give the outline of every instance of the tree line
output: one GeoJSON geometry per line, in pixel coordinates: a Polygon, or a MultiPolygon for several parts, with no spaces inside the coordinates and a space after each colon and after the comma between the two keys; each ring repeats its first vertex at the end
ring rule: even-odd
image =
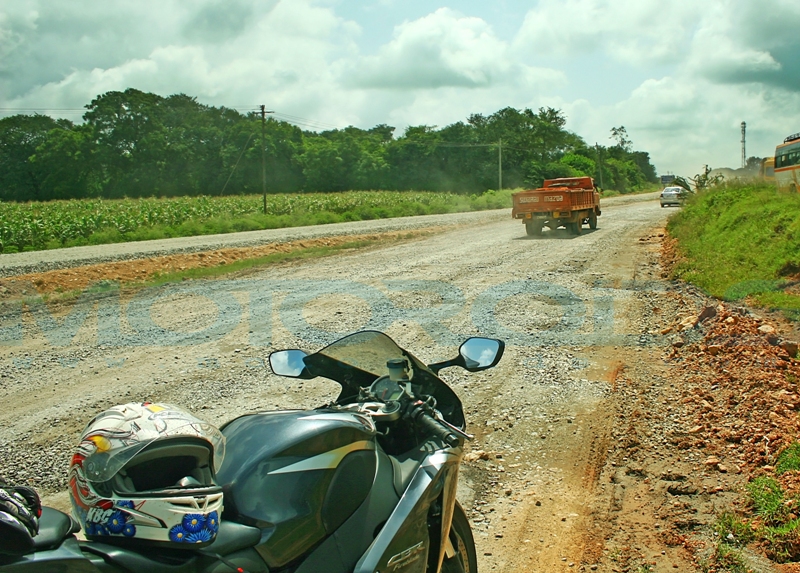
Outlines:
{"type": "Polygon", "coordinates": [[[0,119],[0,201],[22,201],[98,197],[104,198],[259,193],[262,189],[262,149],[266,167],[267,192],[370,190],[422,190],[476,193],[498,188],[498,163],[502,156],[502,185],[507,188],[539,186],[544,178],[591,175],[608,187],[625,193],[657,178],[647,152],[634,151],[623,126],[612,130],[613,145],[589,146],[581,137],[565,129],[566,118],[560,110],[545,107],[538,110],[505,108],[490,115],[472,114],[468,119],[441,128],[423,125],[409,127],[395,138],[395,128],[384,124],[366,130],[354,127],[315,132],[269,117],[264,123],[259,112],[242,113],[228,108],[203,105],[184,93],[165,97],[132,89],[101,94],[88,105],[81,123],[39,115],[17,115],[0,119]]]}

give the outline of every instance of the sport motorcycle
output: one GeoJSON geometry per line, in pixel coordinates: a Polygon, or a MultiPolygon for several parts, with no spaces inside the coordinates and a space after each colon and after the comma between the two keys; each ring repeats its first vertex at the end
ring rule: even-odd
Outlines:
{"type": "MultiPolygon", "coordinates": [[[[273,351],[268,360],[275,375],[304,380],[322,376],[342,386],[336,401],[311,410],[286,410],[244,414],[213,430],[222,436],[208,452],[191,440],[208,434],[195,431],[199,424],[191,415],[182,431],[168,431],[169,407],[143,405],[162,437],[132,442],[119,423],[112,434],[86,430],[70,471],[74,517],[48,507],[42,508],[38,532],[25,547],[0,543],[0,571],[25,573],[57,571],[67,573],[125,572],[130,573],[476,573],[476,551],[467,515],[456,499],[457,482],[465,442],[468,438],[461,400],[437,374],[446,367],[460,367],[472,373],[494,367],[505,352],[502,340],[474,337],[463,342],[455,358],[426,365],[382,332],[362,331],[345,337],[312,354],[296,349],[273,351]],[[184,505],[178,524],[148,508],[184,505]],[[121,438],[126,446],[117,456],[110,443],[121,438]],[[87,540],[79,540],[75,535],[82,526],[87,540]],[[168,474],[168,485],[157,481],[168,474]]],[[[130,426],[135,408],[120,406],[98,420],[121,420],[130,426]]]]}

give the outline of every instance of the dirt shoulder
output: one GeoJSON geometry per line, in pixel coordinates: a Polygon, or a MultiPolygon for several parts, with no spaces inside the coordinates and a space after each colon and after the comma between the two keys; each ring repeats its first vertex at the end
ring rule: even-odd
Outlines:
{"type": "MultiPolygon", "coordinates": [[[[731,528],[732,520],[757,528],[765,525],[749,501],[748,485],[758,476],[774,476],[777,455],[798,438],[797,382],[800,377],[800,362],[797,358],[798,327],[777,316],[766,316],[745,307],[721,303],[686,285],[675,282],[661,297],[645,296],[650,311],[664,327],[658,331],[669,341],[645,360],[624,361],[618,377],[613,442],[597,486],[608,494],[598,496],[594,515],[604,547],[599,570],[622,571],[775,571],[778,563],[800,557],[792,532],[784,540],[773,534],[775,544],[731,528]]],[[[797,507],[797,472],[791,471],[777,478],[784,490],[787,512],[797,507]]],[[[666,274],[674,258],[674,243],[668,239],[661,247],[660,273],[666,274]]]]}

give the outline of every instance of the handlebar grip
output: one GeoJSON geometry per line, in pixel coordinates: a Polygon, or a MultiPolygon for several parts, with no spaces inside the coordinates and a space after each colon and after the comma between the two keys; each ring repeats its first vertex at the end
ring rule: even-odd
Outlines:
{"type": "Polygon", "coordinates": [[[411,416],[417,425],[429,433],[438,438],[451,447],[458,447],[461,443],[461,438],[433,417],[421,407],[416,407],[411,416]]]}

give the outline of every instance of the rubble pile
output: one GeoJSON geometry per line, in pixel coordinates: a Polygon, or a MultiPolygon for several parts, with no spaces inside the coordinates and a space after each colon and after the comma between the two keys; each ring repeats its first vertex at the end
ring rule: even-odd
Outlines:
{"type": "MultiPolygon", "coordinates": [[[[683,331],[700,328],[703,332],[702,339],[695,343],[681,344],[682,338],[674,340],[670,355],[686,375],[687,383],[682,400],[691,416],[690,426],[679,444],[687,448],[701,448],[710,456],[731,460],[732,468],[752,474],[771,470],[778,454],[800,438],[800,421],[797,410],[800,406],[800,361],[797,357],[798,342],[781,337],[777,327],[743,309],[720,304],[707,307],[698,315],[678,322],[674,328],[683,331]]],[[[720,471],[727,470],[723,462],[716,462],[722,465],[720,471]]]]}

